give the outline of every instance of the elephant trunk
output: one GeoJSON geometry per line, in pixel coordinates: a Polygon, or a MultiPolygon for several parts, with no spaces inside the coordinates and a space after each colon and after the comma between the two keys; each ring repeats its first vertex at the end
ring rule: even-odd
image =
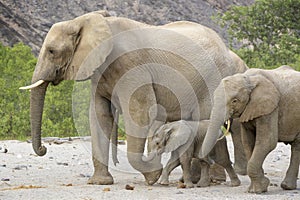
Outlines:
{"type": "Polygon", "coordinates": [[[37,155],[41,156],[45,155],[47,150],[46,147],[42,146],[41,143],[41,130],[42,118],[44,103],[45,96],[47,88],[49,82],[46,82],[41,85],[32,89],[31,91],[30,98],[30,112],[31,118],[30,116],[31,123],[32,143],[33,148],[35,152],[37,155]]]}
{"type": "Polygon", "coordinates": [[[155,151],[151,151],[147,157],[142,157],[142,160],[146,162],[150,162],[151,161],[157,156],[157,152],[155,151]]]}
{"type": "Polygon", "coordinates": [[[221,127],[228,118],[228,114],[226,108],[226,102],[225,95],[223,87],[219,86],[216,90],[215,92],[214,99],[214,103],[211,114],[210,119],[210,123],[206,134],[202,145],[202,151],[200,157],[204,157],[209,154],[210,151],[212,150],[216,143],[220,135],[220,129],[221,127]]]}
{"type": "Polygon", "coordinates": [[[128,160],[132,167],[134,168],[143,174],[147,183],[147,184],[151,185],[155,183],[159,178],[162,172],[162,167],[163,167],[160,161],[161,161],[161,156],[153,156],[155,157],[146,162],[144,160],[145,157],[143,156],[145,144],[146,139],[142,138],[138,138],[128,135],[127,136],[127,154],[128,160]]]}

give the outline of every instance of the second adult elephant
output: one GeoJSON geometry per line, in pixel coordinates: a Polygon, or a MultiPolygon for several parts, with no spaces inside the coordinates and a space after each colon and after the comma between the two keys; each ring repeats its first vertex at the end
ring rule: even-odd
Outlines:
{"type": "Polygon", "coordinates": [[[282,189],[296,189],[297,185],[297,178],[299,170],[300,155],[300,73],[287,66],[283,66],[273,70],[250,69],[243,73],[227,77],[222,80],[215,92],[214,105],[212,111],[210,125],[202,146],[203,157],[208,154],[217,140],[218,136],[216,133],[225,120],[232,118],[238,118],[241,123],[241,128],[242,140],[248,161],[247,172],[251,180],[251,184],[248,189],[248,192],[255,193],[259,193],[266,192],[270,181],[265,175],[262,166],[266,157],[276,146],[278,142],[283,142],[291,145],[291,154],[290,163],[285,177],[281,184],[282,189]]]}
{"type": "Polygon", "coordinates": [[[113,179],[108,170],[109,139],[113,128],[113,110],[118,109],[123,114],[128,146],[127,153],[130,164],[137,170],[143,173],[147,182],[151,184],[155,182],[161,174],[162,166],[158,158],[148,163],[142,160],[146,139],[150,129],[155,121],[165,122],[183,119],[190,120],[208,119],[211,111],[211,99],[213,92],[222,78],[246,70],[246,65],[241,61],[242,67],[236,65],[231,56],[230,52],[216,33],[210,29],[198,24],[190,22],[176,22],[161,26],[151,26],[128,19],[117,17],[109,17],[104,11],[86,14],[69,21],[60,22],[53,25],[45,38],[32,79],[32,85],[22,89],[31,89],[31,128],[34,151],[41,156],[46,153],[46,149],[41,143],[41,128],[44,100],[47,88],[50,83],[57,85],[63,80],[84,80],[91,79],[92,94],[90,106],[90,123],[92,142],[92,152],[94,168],[94,173],[88,182],[92,184],[113,184],[113,179]]]}

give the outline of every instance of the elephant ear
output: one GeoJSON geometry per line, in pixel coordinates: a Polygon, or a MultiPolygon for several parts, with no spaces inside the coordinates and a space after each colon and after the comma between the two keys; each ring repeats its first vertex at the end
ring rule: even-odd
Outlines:
{"type": "Polygon", "coordinates": [[[165,151],[167,153],[171,152],[177,149],[181,146],[187,143],[192,134],[192,129],[185,124],[180,122],[177,122],[176,126],[171,127],[170,129],[166,130],[167,131],[165,151]]]}
{"type": "Polygon", "coordinates": [[[240,117],[240,122],[246,122],[250,120],[252,120],[258,117],[269,114],[276,109],[280,100],[280,94],[279,92],[272,82],[262,75],[255,75],[253,76],[249,76],[249,80],[251,85],[253,85],[253,89],[250,94],[250,98],[248,103],[244,111],[240,117]]]}
{"type": "Polygon", "coordinates": [[[111,52],[113,47],[112,38],[112,34],[110,29],[106,21],[105,17],[108,16],[107,12],[103,11],[89,13],[76,18],[68,22],[66,26],[66,30],[69,34],[73,34],[76,39],[76,46],[73,58],[66,72],[65,79],[70,80],[85,80],[89,78],[99,66],[105,62],[106,58],[111,52]]]}

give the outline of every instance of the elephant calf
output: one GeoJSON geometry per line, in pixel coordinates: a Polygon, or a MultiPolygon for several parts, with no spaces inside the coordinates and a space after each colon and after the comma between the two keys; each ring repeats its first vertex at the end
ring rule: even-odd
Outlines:
{"type": "MultiPolygon", "coordinates": [[[[191,175],[191,164],[192,158],[199,158],[199,152],[209,124],[209,120],[203,120],[199,122],[193,121],[188,121],[180,120],[163,125],[156,131],[150,144],[151,149],[152,151],[148,158],[149,159],[155,155],[160,155],[165,152],[171,152],[171,157],[166,166],[163,170],[160,184],[167,185],[169,184],[168,178],[172,170],[181,164],[184,182],[187,187],[194,187],[191,175]]],[[[224,138],[217,142],[212,152],[215,156],[214,161],[225,168],[231,180],[231,186],[240,186],[240,181],[231,164],[227,147],[226,139],[224,138]]],[[[209,169],[211,161],[207,155],[206,157],[200,160],[201,170],[201,177],[197,184],[198,187],[205,187],[210,185],[209,169]]]]}

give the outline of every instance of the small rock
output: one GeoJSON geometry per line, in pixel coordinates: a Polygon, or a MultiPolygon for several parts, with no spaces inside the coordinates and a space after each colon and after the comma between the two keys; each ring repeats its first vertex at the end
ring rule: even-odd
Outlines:
{"type": "Polygon", "coordinates": [[[126,190],[134,190],[135,187],[133,186],[131,186],[127,184],[125,187],[126,190]]]}
{"type": "Polygon", "coordinates": [[[177,187],[178,188],[186,188],[186,185],[184,183],[180,182],[178,182],[177,187]]]}
{"type": "Polygon", "coordinates": [[[15,170],[19,170],[26,169],[27,171],[28,167],[25,165],[19,165],[13,168],[15,170]]]}
{"type": "Polygon", "coordinates": [[[2,178],[1,181],[10,181],[10,179],[8,178],[2,178]]]}
{"type": "Polygon", "coordinates": [[[118,140],[118,144],[121,145],[125,145],[125,141],[123,140],[118,140]]]}
{"type": "Polygon", "coordinates": [[[1,147],[0,145],[0,153],[7,153],[8,151],[8,150],[5,146],[1,147]]]}
{"type": "Polygon", "coordinates": [[[6,167],[6,164],[2,164],[4,165],[0,165],[0,167],[6,167]]]}
{"type": "Polygon", "coordinates": [[[270,186],[278,187],[278,184],[274,183],[270,183],[270,186]]]}
{"type": "Polygon", "coordinates": [[[91,176],[90,175],[86,175],[81,173],[79,176],[85,178],[85,177],[90,178],[91,176]]]}
{"type": "Polygon", "coordinates": [[[103,191],[106,192],[110,191],[110,188],[103,188],[103,191]]]}
{"type": "Polygon", "coordinates": [[[57,166],[58,165],[68,166],[70,164],[67,163],[57,162],[57,166]]]}
{"type": "Polygon", "coordinates": [[[184,194],[184,193],[180,191],[175,194],[184,194]]]}

